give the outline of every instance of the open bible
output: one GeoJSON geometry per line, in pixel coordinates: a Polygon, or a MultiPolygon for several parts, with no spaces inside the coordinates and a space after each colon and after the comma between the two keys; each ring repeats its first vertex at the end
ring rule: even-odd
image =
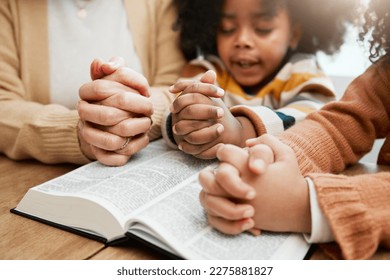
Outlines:
{"type": "Polygon", "coordinates": [[[208,225],[205,213],[198,198],[201,187],[197,181],[198,172],[205,167],[216,163],[212,161],[201,160],[178,151],[169,149],[161,140],[150,143],[148,147],[137,154],[123,167],[106,167],[96,161],[30,189],[12,212],[108,243],[117,243],[125,239],[137,238],[153,245],[178,258],[191,259],[303,259],[309,248],[301,235],[297,234],[263,232],[260,236],[255,237],[248,233],[235,236],[224,235],[208,225]]]}

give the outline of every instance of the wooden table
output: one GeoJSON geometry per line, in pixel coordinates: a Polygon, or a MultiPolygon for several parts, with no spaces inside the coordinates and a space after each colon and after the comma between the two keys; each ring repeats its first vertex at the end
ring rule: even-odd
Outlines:
{"type": "MultiPolygon", "coordinates": [[[[33,160],[16,162],[0,154],[0,259],[4,260],[9,259],[127,259],[163,259],[167,257],[138,243],[130,242],[117,246],[107,247],[100,243],[32,220],[10,213],[9,209],[14,208],[29,188],[66,173],[78,167],[77,166],[64,164],[58,165],[46,165],[33,160]]],[[[347,174],[371,173],[387,167],[378,167],[372,164],[360,164],[349,169],[347,174]]],[[[390,251],[380,249],[373,257],[373,259],[390,259],[390,251]]],[[[321,250],[317,249],[310,259],[329,259],[321,250]]]]}

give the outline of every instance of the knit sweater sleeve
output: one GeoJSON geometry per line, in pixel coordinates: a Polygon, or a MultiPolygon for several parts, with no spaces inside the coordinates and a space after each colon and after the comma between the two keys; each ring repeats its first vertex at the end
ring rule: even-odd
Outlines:
{"type": "Polygon", "coordinates": [[[281,136],[281,140],[293,148],[297,156],[301,169],[304,174],[311,172],[323,172],[338,173],[344,170],[346,166],[357,162],[360,158],[371,150],[375,139],[386,137],[390,131],[390,94],[390,81],[388,77],[390,66],[387,62],[380,62],[373,66],[362,75],[355,79],[348,88],[340,101],[332,102],[324,106],[322,110],[311,114],[300,124],[292,127],[281,136]]]}
{"type": "Polygon", "coordinates": [[[390,71],[390,65],[385,61],[374,64],[362,75],[353,81],[340,101],[328,104],[321,110],[308,116],[306,120],[288,130],[280,136],[281,140],[294,149],[303,175],[308,176],[313,180],[316,188],[318,201],[327,219],[344,258],[350,259],[361,258],[367,258],[374,253],[378,245],[390,247],[390,222],[388,213],[390,212],[390,173],[383,173],[362,175],[351,177],[336,174],[345,169],[348,165],[356,163],[365,153],[369,152],[376,138],[385,138],[390,131],[390,82],[388,78],[390,71]]]}
{"type": "MultiPolygon", "coordinates": [[[[342,255],[345,259],[364,259],[368,258],[375,253],[379,245],[390,248],[390,221],[389,217],[390,209],[390,172],[381,173],[349,177],[341,175],[319,174],[310,174],[309,176],[313,181],[316,187],[317,195],[320,205],[325,215],[329,221],[335,238],[341,249],[342,255]]],[[[325,247],[325,250],[330,249],[325,247]]]]}
{"type": "Polygon", "coordinates": [[[39,4],[28,10],[29,1],[17,6],[15,1],[1,1],[0,8],[0,119],[0,130],[2,134],[0,144],[0,152],[13,159],[19,159],[34,158],[47,163],[69,162],[79,164],[90,162],[82,153],[79,146],[76,127],[79,119],[77,112],[58,105],[46,105],[49,94],[46,86],[47,78],[45,57],[42,53],[46,42],[40,40],[44,35],[35,33],[31,33],[29,28],[33,26],[29,20],[36,21],[37,26],[43,26],[45,17],[40,15],[44,12],[39,4]],[[36,64],[29,64],[30,61],[38,57],[36,64]],[[31,40],[35,38],[35,44],[29,44],[27,38],[31,40]],[[39,50],[31,55],[27,50],[39,50]],[[38,79],[32,79],[33,76],[38,76],[38,79]],[[23,12],[29,13],[26,17],[23,12]]]}

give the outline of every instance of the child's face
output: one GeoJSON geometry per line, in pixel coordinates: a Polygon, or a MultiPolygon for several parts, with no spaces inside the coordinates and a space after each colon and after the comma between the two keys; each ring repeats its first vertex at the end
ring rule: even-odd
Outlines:
{"type": "Polygon", "coordinates": [[[219,56],[236,81],[242,86],[250,87],[257,85],[276,71],[286,54],[289,48],[295,48],[299,42],[300,32],[297,26],[293,28],[286,7],[276,8],[276,13],[273,15],[268,14],[262,2],[258,0],[225,0],[220,27],[217,36],[217,43],[219,56]]]}

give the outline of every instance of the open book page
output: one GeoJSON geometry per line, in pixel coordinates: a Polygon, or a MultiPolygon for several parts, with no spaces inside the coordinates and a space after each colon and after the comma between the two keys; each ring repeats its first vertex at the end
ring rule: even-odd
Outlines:
{"type": "MultiPolygon", "coordinates": [[[[272,233],[264,232],[259,236],[255,237],[248,233],[244,233],[236,236],[231,236],[225,235],[211,228],[207,223],[205,212],[201,206],[198,198],[201,187],[194,176],[190,182],[182,185],[171,191],[172,193],[168,195],[138,215],[137,219],[153,230],[158,237],[162,241],[166,243],[170,251],[186,259],[303,259],[309,248],[302,235],[296,234],[272,233]]],[[[133,233],[137,235],[142,235],[138,231],[133,233]]],[[[141,226],[137,224],[137,228],[141,226]]],[[[149,241],[154,242],[150,238],[149,241]]]]}
{"type": "MultiPolygon", "coordinates": [[[[48,213],[51,221],[71,226],[83,228],[82,221],[78,221],[79,216],[87,221],[89,229],[84,225],[85,230],[90,230],[93,225],[91,220],[95,218],[94,212],[97,206],[107,209],[106,219],[110,215],[114,216],[121,226],[121,234],[125,233],[124,226],[126,222],[137,209],[146,207],[156,198],[211,163],[211,161],[203,161],[178,151],[169,149],[162,140],[150,143],[148,147],[133,157],[124,167],[108,167],[96,162],[81,167],[69,173],[38,186],[29,191],[45,193],[47,202],[51,199],[56,202],[53,207],[58,207],[60,198],[62,199],[64,207],[71,208],[72,211],[64,211],[64,209],[57,208],[62,220],[58,220],[52,217],[52,213],[48,213]],[[95,205],[90,205],[92,200],[95,205]]],[[[104,232],[98,231],[96,232],[110,240],[117,237],[118,231],[115,235],[107,228],[104,232]]],[[[16,209],[23,211],[23,199],[16,209]]],[[[35,213],[29,213],[38,216],[44,219],[49,217],[43,217],[35,213]]],[[[46,202],[41,208],[47,210],[46,202]]],[[[94,226],[95,230],[99,227],[94,226]]]]}

